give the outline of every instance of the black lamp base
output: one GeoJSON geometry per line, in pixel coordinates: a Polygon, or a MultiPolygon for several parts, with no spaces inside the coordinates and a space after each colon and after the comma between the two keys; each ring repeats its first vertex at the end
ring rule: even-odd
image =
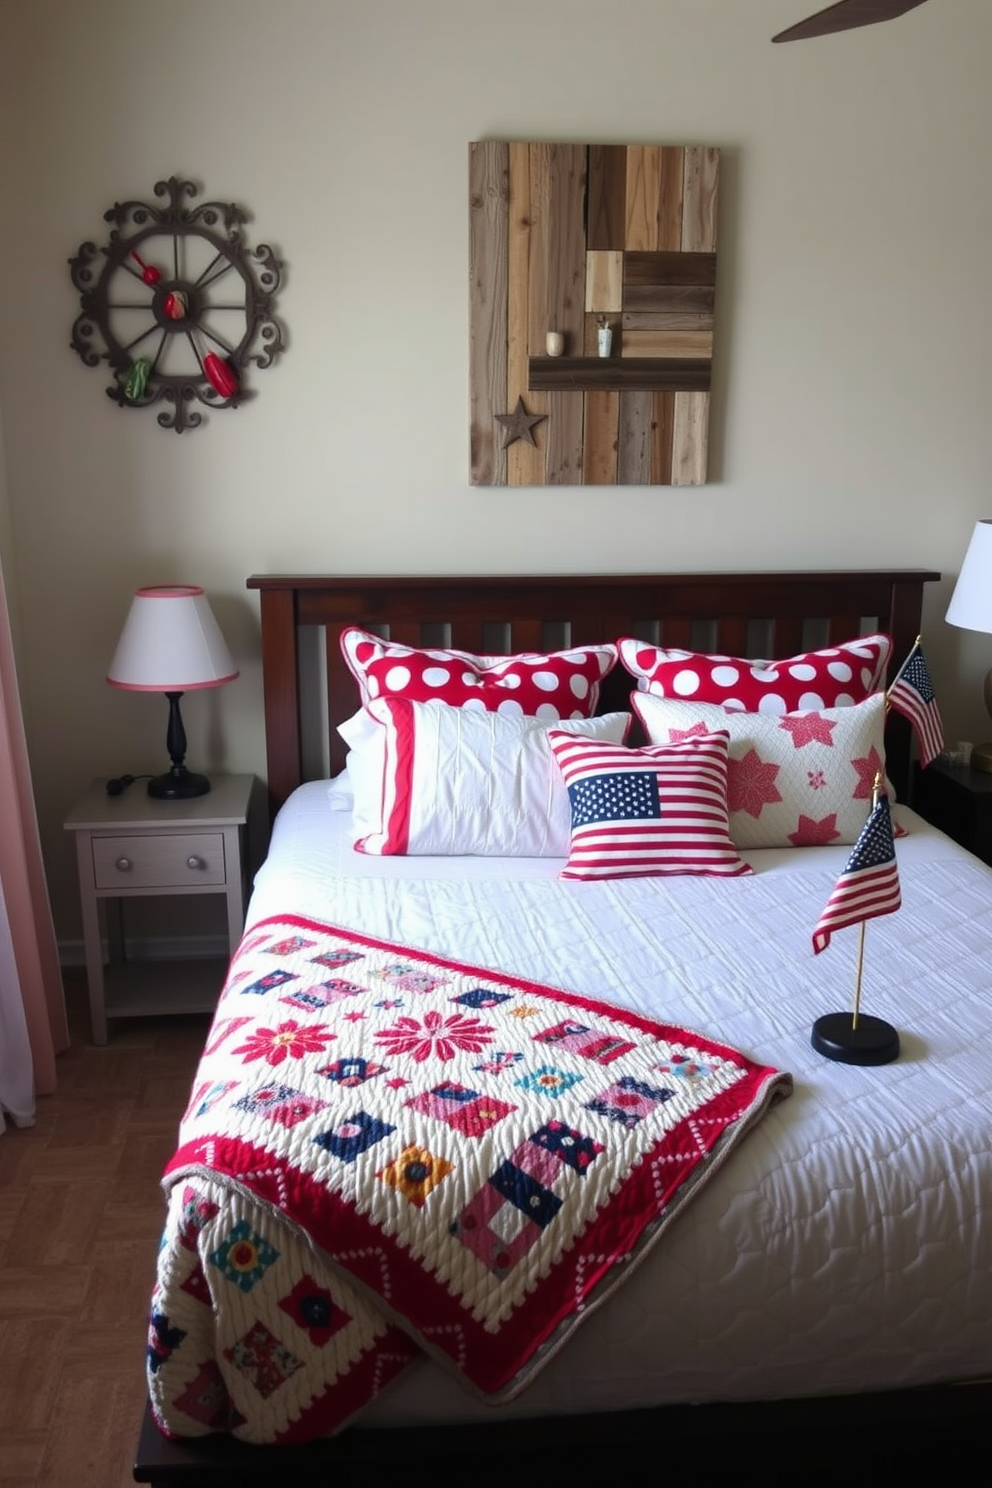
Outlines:
{"type": "Polygon", "coordinates": [[[840,1062],[863,1066],[883,1065],[898,1058],[900,1051],[899,1035],[895,1028],[879,1018],[859,1014],[856,1027],[851,1012],[827,1014],[816,1020],[812,1030],[811,1041],[813,1048],[824,1057],[840,1062]]]}
{"type": "Polygon", "coordinates": [[[189,799],[204,795],[210,791],[210,783],[207,777],[190,772],[183,764],[172,768],[169,772],[151,779],[148,785],[148,795],[156,799],[179,800],[189,799]]]}

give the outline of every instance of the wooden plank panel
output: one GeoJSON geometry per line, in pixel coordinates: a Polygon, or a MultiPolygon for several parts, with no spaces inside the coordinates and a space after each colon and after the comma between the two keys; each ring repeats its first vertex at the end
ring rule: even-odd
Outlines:
{"type": "Polygon", "coordinates": [[[507,320],[507,240],[509,151],[505,142],[489,141],[470,145],[469,183],[470,197],[470,482],[474,485],[503,485],[506,481],[506,460],[494,414],[503,411],[507,372],[506,324],[507,320]]]}
{"type": "Polygon", "coordinates": [[[675,396],[672,475],[672,484],[679,486],[701,485],[706,482],[708,438],[709,392],[679,392],[675,396]]]}
{"type": "Polygon", "coordinates": [[[705,308],[714,298],[713,288],[688,288],[681,286],[626,286],[623,293],[623,312],[625,316],[683,316],[687,313],[695,315],[707,315],[709,322],[713,324],[713,313],[705,308]],[[687,312],[686,306],[692,307],[687,312]]]}
{"type": "MultiPolygon", "coordinates": [[[[717,198],[720,181],[720,152],[705,146],[691,146],[686,148],[686,170],[684,174],[683,249],[687,254],[714,253],[714,285],[715,281],[715,252],[717,248],[717,198]]],[[[672,483],[680,485],[705,485],[709,443],[709,393],[678,393],[675,397],[675,427],[672,439],[672,483]]],[[[744,638],[741,647],[748,643],[744,638]]]]}
{"type": "Polygon", "coordinates": [[[591,250],[623,250],[625,241],[626,153],[625,146],[593,146],[588,147],[588,208],[587,247],[591,250]]]}
{"type": "MultiPolygon", "coordinates": [[[[507,380],[505,412],[515,407],[518,397],[527,394],[528,334],[532,222],[530,148],[526,143],[511,143],[509,147],[507,380]]],[[[506,451],[507,483],[513,487],[544,484],[543,448],[521,440],[510,445],[506,451]]],[[[530,395],[524,400],[530,413],[546,413],[546,399],[530,395]]],[[[540,440],[541,425],[535,437],[540,440]]]]}
{"type": "Polygon", "coordinates": [[[618,483],[622,485],[649,485],[651,478],[651,444],[652,396],[650,392],[626,391],[621,393],[618,429],[618,483]]]}
{"type": "Polygon", "coordinates": [[[678,308],[624,310],[620,322],[623,328],[648,330],[655,329],[712,329],[714,322],[712,307],[715,292],[711,289],[697,288],[676,288],[668,287],[665,296],[667,304],[678,308]]]}
{"type": "Polygon", "coordinates": [[[581,484],[582,480],[585,399],[580,392],[559,392],[547,393],[547,403],[549,414],[546,430],[546,480],[548,485],[566,485],[581,484]]]}
{"type": "MultiPolygon", "coordinates": [[[[585,228],[586,151],[584,147],[571,145],[551,145],[548,152],[547,308],[555,323],[546,327],[566,332],[567,344],[578,345],[582,332],[584,311],[586,259],[585,228]]],[[[543,350],[543,336],[533,350],[543,350]]]]}
{"type": "Polygon", "coordinates": [[[717,243],[720,152],[714,147],[686,147],[684,154],[684,198],[681,247],[686,251],[715,253],[717,243]]]}
{"type": "Polygon", "coordinates": [[[599,251],[586,253],[585,311],[595,313],[614,312],[619,313],[622,308],[623,254],[618,251],[599,251]]]}
{"type": "Polygon", "coordinates": [[[582,484],[590,486],[616,485],[617,481],[617,454],[620,395],[615,392],[589,392],[584,395],[585,415],[582,473],[582,484]]]}
{"type": "Polygon", "coordinates": [[[712,358],[713,336],[710,330],[633,330],[625,330],[622,355],[634,357],[663,357],[712,358]]]}
{"type": "MultiPolygon", "coordinates": [[[[572,145],[552,145],[548,154],[548,256],[547,275],[548,325],[565,332],[566,346],[577,346],[583,338],[586,260],[585,233],[586,148],[572,145]]],[[[548,398],[545,471],[548,484],[577,484],[582,477],[583,401],[578,393],[557,394],[548,398]]]]}
{"type": "Polygon", "coordinates": [[[549,323],[549,267],[552,203],[551,158],[552,146],[544,143],[534,143],[529,146],[530,216],[527,343],[530,356],[544,353],[547,330],[563,328],[549,323]]]}
{"type": "Polygon", "coordinates": [[[716,254],[712,251],[688,252],[629,252],[624,255],[624,291],[637,286],[676,285],[716,285],[716,254]]]}
{"type": "Polygon", "coordinates": [[[625,249],[651,252],[658,250],[658,231],[660,207],[660,176],[661,146],[632,145],[627,147],[625,249]]]}
{"type": "MultiPolygon", "coordinates": [[[[689,254],[714,254],[714,284],[718,219],[719,151],[708,147],[688,147],[685,152],[684,202],[682,248],[689,254]]],[[[673,439],[673,483],[703,485],[707,477],[710,399],[708,394],[678,394],[675,399],[675,431],[673,439]]]]}
{"type": "Polygon", "coordinates": [[[691,358],[568,358],[545,357],[529,359],[529,386],[532,391],[619,391],[623,390],[708,392],[710,385],[710,368],[707,360],[691,358]]]}
{"type": "Polygon", "coordinates": [[[674,404],[676,395],[672,393],[654,393],[652,398],[651,465],[651,484],[672,485],[672,455],[674,432],[674,404]]]}
{"type": "Polygon", "coordinates": [[[571,144],[482,142],[470,147],[471,475],[473,484],[537,485],[609,481],[615,458],[618,478],[641,481],[646,457],[654,483],[698,484],[704,480],[714,317],[719,151],[707,146],[579,146],[571,144]],[[511,413],[519,401],[538,419],[533,445],[523,438],[508,445],[496,415],[511,413]],[[595,319],[606,315],[613,328],[613,356],[595,356],[595,319]],[[566,336],[566,357],[547,358],[544,339],[551,328],[566,336]],[[505,346],[500,344],[498,304],[505,283],[505,346]],[[623,393],[646,395],[630,401],[624,433],[623,393]],[[505,239],[498,226],[501,201],[505,202],[505,239]],[[645,457],[637,437],[647,437],[651,452],[645,457]]]}
{"type": "Polygon", "coordinates": [[[685,165],[685,151],[682,147],[669,146],[660,148],[658,156],[658,221],[655,247],[660,250],[680,250],[684,247],[683,238],[683,200],[685,165]]]}

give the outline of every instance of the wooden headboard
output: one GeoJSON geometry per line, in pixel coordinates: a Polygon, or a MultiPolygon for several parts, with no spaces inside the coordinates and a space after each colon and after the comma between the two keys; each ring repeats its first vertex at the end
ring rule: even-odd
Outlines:
{"type": "MultiPolygon", "coordinates": [[[[893,666],[901,664],[920,631],[923,585],[941,578],[932,570],[851,571],[738,574],[404,577],[251,575],[246,587],[260,591],[264,703],[270,804],[273,812],[309,774],[335,774],[344,764],[345,747],[335,729],[358,705],[356,685],[340,654],[340,630],[354,624],[414,646],[446,645],[490,654],[549,649],[634,635],[662,645],[745,656],[780,657],[882,629],[893,636],[893,666]],[[306,720],[313,717],[313,694],[321,695],[323,754],[316,770],[306,764],[306,720]],[[321,655],[314,678],[306,674],[305,657],[316,650],[321,655]]],[[[888,771],[900,795],[908,786],[911,736],[903,718],[891,716],[887,734],[888,771]]],[[[632,681],[618,666],[605,683],[600,708],[626,707],[632,681]]]]}

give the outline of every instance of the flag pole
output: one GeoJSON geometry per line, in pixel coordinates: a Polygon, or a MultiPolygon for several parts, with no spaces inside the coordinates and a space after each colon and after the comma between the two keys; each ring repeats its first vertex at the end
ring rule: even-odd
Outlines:
{"type": "MultiPolygon", "coordinates": [[[[860,920],[853,1013],[825,1013],[814,1022],[810,1041],[814,1050],[829,1060],[861,1066],[874,1066],[888,1063],[900,1057],[900,1041],[897,1029],[884,1020],[871,1015],[860,1015],[860,1004],[866,923],[866,917],[860,920]]],[[[883,779],[881,772],[875,772],[870,819],[878,809],[882,794],[883,779]]]]}
{"type": "Polygon", "coordinates": [[[885,692],[885,705],[886,712],[890,706],[889,697],[890,693],[902,676],[907,667],[921,647],[922,637],[919,633],[913,644],[885,692]]]}
{"type": "MultiPolygon", "coordinates": [[[[866,927],[866,920],[860,921],[852,1024],[852,1030],[857,1030],[859,1017],[866,927]]],[[[874,775],[871,809],[873,813],[877,807],[881,794],[882,780],[881,771],[874,775]]]]}
{"type": "Polygon", "coordinates": [[[860,924],[853,1012],[852,1019],[852,1029],[856,1030],[858,1026],[865,940],[866,923],[863,919],[860,924]]]}

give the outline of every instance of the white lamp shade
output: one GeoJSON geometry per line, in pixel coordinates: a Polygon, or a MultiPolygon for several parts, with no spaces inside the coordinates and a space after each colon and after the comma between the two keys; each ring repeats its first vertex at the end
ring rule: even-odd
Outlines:
{"type": "Polygon", "coordinates": [[[239,675],[202,588],[196,586],[142,587],[136,591],[106,681],[123,689],[163,692],[179,692],[216,686],[232,681],[239,675]]]}
{"type": "Polygon", "coordinates": [[[992,519],[983,519],[976,523],[946,615],[947,622],[959,627],[992,634],[992,519]]]}

